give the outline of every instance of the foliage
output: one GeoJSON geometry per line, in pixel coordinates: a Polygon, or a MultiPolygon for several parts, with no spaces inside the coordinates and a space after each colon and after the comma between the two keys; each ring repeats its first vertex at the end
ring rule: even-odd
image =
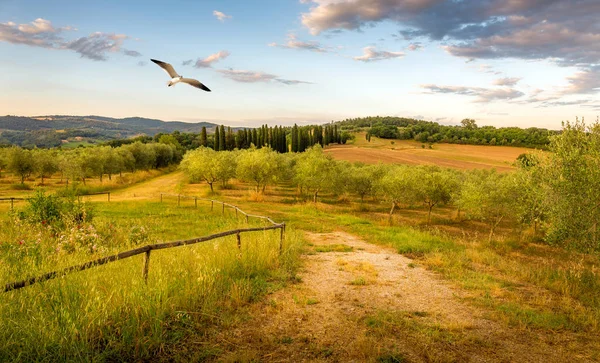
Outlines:
{"type": "Polygon", "coordinates": [[[375,165],[354,165],[345,173],[348,181],[348,190],[356,194],[361,198],[361,202],[364,202],[365,196],[375,196],[377,183],[382,178],[386,171],[386,167],[382,164],[375,165]]]}
{"type": "Polygon", "coordinates": [[[393,205],[390,211],[390,218],[396,207],[400,204],[412,204],[415,200],[415,186],[413,174],[408,166],[399,165],[389,168],[387,172],[376,184],[376,188],[378,195],[393,205]]]}
{"type": "Polygon", "coordinates": [[[500,174],[493,170],[473,170],[467,177],[463,185],[459,203],[468,213],[469,217],[480,220],[486,223],[490,226],[489,240],[491,241],[495,230],[500,222],[505,218],[514,213],[513,209],[515,197],[517,190],[515,185],[510,177],[504,174],[500,174]]]}
{"type": "Polygon", "coordinates": [[[46,194],[43,189],[38,189],[32,197],[27,200],[28,206],[19,214],[22,218],[32,224],[53,225],[61,228],[70,223],[79,223],[85,221],[91,221],[93,215],[89,209],[72,194],[65,197],[46,194]]]}
{"type": "Polygon", "coordinates": [[[306,190],[312,192],[313,196],[313,200],[316,204],[319,192],[333,188],[335,184],[339,179],[336,175],[337,173],[336,163],[331,156],[325,154],[320,146],[317,145],[310,148],[300,155],[295,166],[295,176],[297,184],[306,190]]]}
{"type": "Polygon", "coordinates": [[[204,147],[201,147],[197,149],[186,153],[179,167],[186,173],[191,182],[197,183],[201,181],[206,182],[210,187],[212,193],[214,191],[213,186],[214,183],[219,180],[218,174],[221,167],[220,163],[216,156],[217,152],[212,149],[204,147]]]}
{"type": "Polygon", "coordinates": [[[370,117],[347,119],[337,123],[344,130],[352,130],[367,129],[367,140],[372,135],[382,138],[395,139],[413,139],[418,141],[431,143],[438,142],[483,145],[501,145],[520,146],[540,148],[547,148],[550,142],[550,137],[559,134],[556,131],[538,128],[531,128],[523,129],[515,127],[496,128],[492,126],[478,127],[474,119],[464,119],[459,126],[442,125],[436,122],[397,117],[378,117],[370,117]]]}
{"type": "Polygon", "coordinates": [[[21,180],[21,184],[23,184],[26,178],[30,176],[35,170],[35,163],[31,151],[19,148],[20,147],[13,147],[10,151],[8,157],[8,169],[19,176],[21,180]]]}
{"type": "Polygon", "coordinates": [[[255,185],[255,192],[263,192],[268,184],[275,183],[280,179],[279,168],[278,166],[281,159],[278,154],[268,147],[258,149],[252,149],[240,151],[238,158],[236,173],[238,179],[249,182],[255,185]]]}
{"type": "Polygon", "coordinates": [[[454,173],[448,170],[444,170],[435,166],[419,166],[413,171],[414,175],[413,179],[414,185],[413,187],[414,199],[423,202],[428,208],[428,213],[427,224],[429,224],[431,219],[431,211],[436,205],[449,203],[451,201],[453,192],[458,186],[458,181],[454,173]]]}
{"type": "Polygon", "coordinates": [[[596,122],[587,128],[583,120],[577,120],[573,123],[567,122],[561,135],[552,139],[551,146],[552,153],[547,163],[543,166],[545,183],[548,189],[546,196],[546,206],[548,210],[548,230],[547,239],[550,243],[582,250],[600,250],[600,227],[598,223],[600,219],[600,124],[596,122]]]}
{"type": "Polygon", "coordinates": [[[9,149],[0,147],[0,178],[2,177],[2,173],[6,168],[8,164],[8,154],[7,152],[8,150],[9,149]]]}

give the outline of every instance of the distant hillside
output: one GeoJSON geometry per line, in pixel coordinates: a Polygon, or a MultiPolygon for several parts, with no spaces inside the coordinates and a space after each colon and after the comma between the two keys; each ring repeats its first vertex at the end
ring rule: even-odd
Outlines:
{"type": "Polygon", "coordinates": [[[366,131],[366,136],[369,141],[371,136],[387,139],[414,140],[424,143],[437,143],[437,142],[458,144],[519,146],[546,149],[550,142],[550,138],[560,133],[559,131],[533,127],[524,129],[517,127],[504,127],[498,128],[491,126],[483,126],[479,127],[474,119],[465,119],[461,121],[461,125],[443,125],[436,122],[399,117],[377,117],[365,117],[343,120],[335,123],[344,131],[366,131]]]}
{"type": "Polygon", "coordinates": [[[6,116],[0,117],[0,144],[18,145],[29,147],[55,147],[70,141],[80,140],[87,140],[92,143],[100,141],[132,137],[138,135],[144,135],[153,136],[159,133],[170,133],[174,131],[193,133],[199,133],[204,125],[209,133],[213,132],[216,124],[207,122],[191,123],[175,121],[167,122],[161,120],[136,117],[131,117],[122,119],[99,116],[74,116],[52,115],[50,116],[22,117],[16,116],[6,116]]]}

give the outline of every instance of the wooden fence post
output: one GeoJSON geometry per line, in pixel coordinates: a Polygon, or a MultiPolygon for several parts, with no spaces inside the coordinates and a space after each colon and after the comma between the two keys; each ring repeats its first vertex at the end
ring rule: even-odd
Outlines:
{"type": "Polygon", "coordinates": [[[222,213],[224,216],[225,210],[225,203],[222,203],[222,213]]]}
{"type": "Polygon", "coordinates": [[[106,193],[108,194],[108,202],[110,202],[110,192],[106,193]]]}
{"type": "Polygon", "coordinates": [[[146,284],[147,284],[148,273],[149,269],[150,256],[151,250],[149,250],[144,254],[143,271],[143,277],[146,284]]]}
{"type": "Polygon", "coordinates": [[[211,200],[211,211],[213,211],[214,207],[214,201],[211,200]]]}
{"type": "Polygon", "coordinates": [[[11,211],[15,210],[14,209],[14,198],[12,197],[10,198],[11,204],[11,211]]]}
{"type": "Polygon", "coordinates": [[[238,209],[239,208],[235,207],[236,215],[236,219],[238,216],[238,209]]]}
{"type": "Polygon", "coordinates": [[[181,197],[178,193],[178,208],[180,205],[180,199],[181,197]]]}
{"type": "Polygon", "coordinates": [[[280,239],[279,254],[281,255],[283,251],[284,232],[285,230],[285,223],[283,223],[281,227],[280,234],[280,239]]]}
{"type": "Polygon", "coordinates": [[[163,195],[164,194],[160,193],[160,203],[164,202],[163,201],[163,195]]]}
{"type": "Polygon", "coordinates": [[[197,208],[197,197],[194,197],[195,201],[195,208],[197,208]]]}
{"type": "Polygon", "coordinates": [[[237,246],[240,251],[241,251],[241,235],[239,231],[236,235],[237,239],[237,246]]]}
{"type": "Polygon", "coordinates": [[[249,218],[247,214],[246,213],[245,220],[246,218],[246,223],[249,223],[249,218]]]}

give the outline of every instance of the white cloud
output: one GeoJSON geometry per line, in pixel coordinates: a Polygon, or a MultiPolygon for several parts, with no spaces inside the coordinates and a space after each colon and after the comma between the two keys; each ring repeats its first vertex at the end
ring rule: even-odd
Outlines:
{"type": "Polygon", "coordinates": [[[275,75],[263,72],[250,71],[242,70],[226,69],[216,70],[226,77],[231,79],[237,82],[246,83],[254,83],[265,82],[265,83],[273,81],[288,85],[306,84],[310,84],[310,82],[295,80],[282,79],[275,75]]]}
{"type": "MultiPolygon", "coordinates": [[[[222,50],[218,52],[213,54],[212,54],[207,57],[202,59],[198,58],[193,66],[196,68],[207,68],[212,67],[212,64],[226,58],[230,55],[230,52],[226,50],[222,50]]],[[[183,65],[187,65],[191,64],[194,60],[188,60],[183,62],[183,65]]]]}
{"type": "Polygon", "coordinates": [[[505,78],[501,78],[494,80],[493,84],[495,85],[502,86],[514,86],[523,78],[513,77],[503,77],[505,78]]]}
{"type": "Polygon", "coordinates": [[[292,49],[308,50],[310,51],[324,53],[330,50],[323,46],[319,42],[315,41],[301,41],[297,39],[296,35],[289,33],[287,42],[285,44],[271,43],[270,42],[269,46],[274,47],[278,47],[292,49]]]}
{"type": "Polygon", "coordinates": [[[233,17],[230,15],[226,15],[225,13],[215,10],[214,9],[213,14],[219,21],[223,22],[227,19],[231,19],[233,17]]]}
{"type": "Polygon", "coordinates": [[[405,54],[401,52],[377,51],[374,46],[371,46],[363,48],[363,55],[354,57],[353,59],[358,61],[367,62],[378,61],[387,59],[398,58],[402,58],[405,54]]]}
{"type": "Polygon", "coordinates": [[[524,93],[515,89],[506,87],[500,88],[486,88],[476,87],[454,86],[440,86],[432,84],[426,84],[419,86],[427,90],[431,94],[439,93],[444,94],[452,94],[476,97],[475,102],[490,102],[500,100],[512,100],[524,96],[524,93]]]}

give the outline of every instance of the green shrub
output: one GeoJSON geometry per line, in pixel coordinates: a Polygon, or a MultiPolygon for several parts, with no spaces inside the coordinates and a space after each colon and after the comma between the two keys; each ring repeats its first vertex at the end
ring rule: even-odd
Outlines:
{"type": "Polygon", "coordinates": [[[74,194],[68,195],[61,197],[57,195],[47,195],[44,190],[38,189],[33,196],[27,200],[28,204],[24,210],[20,214],[21,218],[26,220],[31,223],[38,224],[49,224],[58,225],[63,228],[65,224],[80,223],[86,221],[90,221],[93,217],[92,210],[86,207],[85,203],[79,201],[74,194]]]}

